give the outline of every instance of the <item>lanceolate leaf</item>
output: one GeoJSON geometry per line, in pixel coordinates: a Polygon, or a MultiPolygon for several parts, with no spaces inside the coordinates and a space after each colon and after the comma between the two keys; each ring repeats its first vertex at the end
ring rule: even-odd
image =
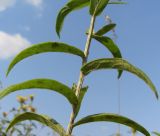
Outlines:
{"type": "Polygon", "coordinates": [[[105,59],[100,59],[92,61],[84,65],[81,69],[84,75],[86,75],[95,70],[106,69],[115,69],[124,70],[130,72],[134,74],[143,80],[152,90],[157,98],[158,98],[158,94],[156,89],[154,85],[147,75],[141,70],[138,68],[137,68],[125,60],[124,60],[120,58],[103,58],[105,59]]]}
{"type": "Polygon", "coordinates": [[[96,114],[85,117],[80,120],[74,124],[74,127],[80,125],[93,122],[99,122],[103,121],[112,122],[118,123],[131,127],[136,130],[142,133],[147,136],[150,136],[149,132],[142,126],[137,123],[134,121],[130,119],[119,115],[113,114],[103,113],[99,113],[101,114],[96,114]]]}
{"type": "MultiPolygon", "coordinates": [[[[93,38],[97,40],[98,41],[108,49],[112,54],[115,58],[122,58],[122,56],[120,50],[116,44],[111,40],[113,39],[109,39],[111,38],[105,36],[101,36],[93,35],[93,38]]],[[[119,79],[122,73],[122,70],[118,70],[119,72],[118,77],[119,79]]]]}
{"type": "Polygon", "coordinates": [[[76,117],[78,115],[81,105],[83,99],[88,89],[88,87],[84,87],[83,89],[82,87],[78,100],[78,105],[76,111],[76,117]]]}
{"type": "Polygon", "coordinates": [[[64,43],[54,42],[45,42],[47,43],[42,43],[34,45],[26,49],[21,52],[14,58],[10,64],[8,69],[7,72],[7,76],[9,73],[16,64],[26,58],[30,57],[30,56],[42,53],[51,52],[60,52],[67,53],[79,56],[83,58],[84,57],[84,53],[79,49],[75,47],[68,45],[64,43]]]}
{"type": "Polygon", "coordinates": [[[102,27],[102,28],[95,33],[95,35],[101,36],[112,30],[114,27],[115,29],[116,24],[109,24],[102,27]]]}
{"type": "Polygon", "coordinates": [[[56,132],[61,136],[66,136],[65,133],[65,131],[63,127],[55,120],[45,115],[35,114],[37,113],[25,112],[27,113],[23,113],[15,117],[10,123],[6,130],[8,132],[10,128],[15,127],[13,126],[20,122],[28,120],[32,120],[37,121],[44,125],[49,127],[56,132]]]}
{"type": "Polygon", "coordinates": [[[1,99],[7,95],[13,92],[18,91],[25,89],[37,89],[35,88],[44,89],[48,89],[52,91],[56,91],[55,92],[59,93],[67,98],[70,103],[74,105],[74,104],[78,104],[78,101],[76,96],[72,90],[67,86],[57,81],[49,79],[35,79],[27,81],[21,83],[10,86],[5,89],[1,91],[0,92],[0,99],[1,99]]]}
{"type": "MultiPolygon", "coordinates": [[[[60,11],[57,17],[56,22],[56,31],[58,36],[60,37],[60,33],[63,26],[64,20],[67,15],[73,11],[76,10],[83,8],[89,5],[90,0],[70,0],[60,11]]],[[[125,2],[110,2],[107,4],[125,4],[125,2]]],[[[100,7],[102,7],[101,5],[100,7]]],[[[105,0],[104,1],[105,3],[105,0]]]]}
{"type": "Polygon", "coordinates": [[[97,16],[101,14],[101,13],[107,5],[109,1],[110,0],[91,0],[90,3],[91,1],[90,6],[90,14],[93,15],[97,16]]]}
{"type": "Polygon", "coordinates": [[[70,0],[60,11],[57,17],[56,22],[56,31],[59,37],[60,37],[60,33],[64,22],[65,17],[71,12],[75,10],[83,8],[89,5],[89,1],[91,0],[70,0]]]}

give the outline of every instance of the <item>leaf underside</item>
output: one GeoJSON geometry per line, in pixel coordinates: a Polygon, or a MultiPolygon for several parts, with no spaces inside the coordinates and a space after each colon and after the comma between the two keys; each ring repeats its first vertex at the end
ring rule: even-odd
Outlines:
{"type": "Polygon", "coordinates": [[[91,72],[96,70],[105,69],[117,69],[127,71],[134,74],[135,75],[143,80],[151,89],[154,93],[157,99],[158,99],[158,93],[154,85],[150,79],[143,71],[136,67],[131,64],[125,60],[120,58],[103,58],[105,59],[100,59],[92,61],[84,65],[81,69],[81,71],[82,71],[84,75],[87,75],[91,72]]]}
{"type": "Polygon", "coordinates": [[[42,43],[34,45],[20,52],[11,62],[9,66],[7,72],[7,76],[11,70],[12,70],[15,65],[24,59],[37,54],[49,52],[59,52],[71,54],[79,56],[82,58],[84,58],[84,52],[79,49],[75,47],[68,45],[64,43],[56,42],[44,42],[46,43],[42,43]]]}
{"type": "Polygon", "coordinates": [[[90,0],[90,7],[89,12],[90,10],[90,15],[93,15],[97,6],[97,5],[99,1],[100,0],[90,0]]]}
{"type": "Polygon", "coordinates": [[[65,136],[65,131],[63,127],[55,120],[45,115],[42,115],[30,112],[25,112],[27,113],[23,113],[15,117],[10,123],[6,130],[7,131],[15,125],[20,122],[28,120],[32,120],[37,121],[44,125],[49,127],[59,134],[61,136],[65,136]]]}
{"type": "Polygon", "coordinates": [[[90,15],[94,15],[97,16],[101,14],[109,2],[109,0],[90,0],[90,15]]]}
{"type": "Polygon", "coordinates": [[[123,116],[122,116],[115,114],[103,113],[99,113],[101,114],[96,114],[85,117],[81,119],[74,124],[74,128],[75,127],[79,125],[86,124],[86,123],[99,122],[103,121],[112,122],[119,123],[125,125],[129,127],[131,127],[136,130],[142,133],[147,136],[150,136],[149,132],[142,126],[137,123],[134,121],[130,119],[123,116]]]}
{"type": "Polygon", "coordinates": [[[79,104],[78,103],[78,101],[76,96],[72,90],[72,89],[65,85],[55,80],[47,79],[34,79],[32,80],[26,81],[21,83],[10,86],[5,89],[0,91],[0,99],[1,99],[7,95],[16,91],[19,91],[25,89],[46,89],[57,92],[58,93],[66,97],[69,102],[73,105],[79,104]]]}
{"type": "MultiPolygon", "coordinates": [[[[95,39],[103,45],[110,51],[114,58],[122,58],[122,56],[120,50],[116,44],[112,41],[113,40],[108,37],[104,36],[93,35],[94,40],[95,39]]],[[[118,70],[118,78],[120,78],[122,74],[122,70],[118,70]]]]}

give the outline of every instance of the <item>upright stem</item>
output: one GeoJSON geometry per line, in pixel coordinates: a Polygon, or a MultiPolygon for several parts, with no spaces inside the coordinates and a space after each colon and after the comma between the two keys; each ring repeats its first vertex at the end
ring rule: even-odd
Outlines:
{"type": "MultiPolygon", "coordinates": [[[[95,19],[95,14],[94,16],[93,14],[91,19],[89,31],[86,43],[84,52],[85,58],[83,59],[82,66],[87,63],[87,61],[89,53],[90,46],[92,38],[92,35],[94,27],[95,19]]],[[[73,126],[75,120],[76,114],[76,108],[78,107],[74,106],[73,105],[73,110],[70,116],[70,121],[68,125],[67,131],[67,135],[71,135],[72,134],[73,126]]],[[[80,94],[80,92],[83,84],[84,78],[84,76],[81,70],[80,72],[79,79],[77,85],[76,91],[75,93],[77,97],[78,99],[80,94]]]]}

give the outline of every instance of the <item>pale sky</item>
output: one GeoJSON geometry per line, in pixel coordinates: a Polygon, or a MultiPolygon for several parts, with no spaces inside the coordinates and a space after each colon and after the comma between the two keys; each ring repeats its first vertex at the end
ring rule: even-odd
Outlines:
{"type": "MultiPolygon", "coordinates": [[[[0,77],[4,88],[12,84],[35,78],[52,78],[70,86],[78,80],[79,70],[81,65],[81,61],[79,58],[69,55],[57,53],[51,53],[38,55],[30,57],[17,65],[6,79],[5,74],[9,63],[16,54],[23,49],[28,47],[36,43],[51,41],[58,41],[67,43],[83,50],[86,39],[85,33],[89,26],[90,17],[88,14],[88,8],[79,11],[75,11],[66,18],[60,39],[56,36],[55,27],[56,17],[59,11],[68,0],[0,0],[0,77]]],[[[116,41],[117,44],[121,50],[123,57],[133,64],[146,72],[150,77],[157,88],[157,90],[160,90],[160,76],[159,72],[160,64],[159,60],[160,56],[160,37],[160,15],[159,0],[150,1],[148,0],[138,0],[128,1],[128,5],[119,5],[109,6],[100,17],[97,18],[95,28],[97,30],[106,24],[105,18],[106,14],[110,16],[113,22],[117,24],[117,26],[115,30],[118,37],[116,41]]],[[[118,113],[118,93],[119,85],[120,83],[121,99],[121,114],[138,122],[151,132],[156,130],[160,132],[160,102],[156,100],[154,95],[146,84],[135,76],[129,73],[124,72],[119,82],[117,79],[117,70],[104,70],[102,71],[94,72],[85,79],[85,85],[89,85],[89,89],[84,99],[82,107],[79,114],[78,119],[87,115],[104,112],[113,113],[118,113]]],[[[16,96],[22,94],[20,95],[36,94],[36,99],[35,104],[37,107],[39,113],[47,114],[52,117],[53,117],[66,128],[69,120],[69,116],[71,111],[71,107],[68,103],[66,99],[58,94],[47,91],[46,92],[34,89],[29,91],[23,91],[16,93],[10,95],[1,100],[1,107],[7,110],[16,105],[16,96]]],[[[74,131],[75,136],[108,136],[114,134],[118,128],[116,124],[103,122],[104,123],[94,123],[78,127],[74,131]]],[[[111,57],[111,54],[102,46],[97,42],[93,40],[91,47],[89,59],[111,57]]],[[[121,126],[122,135],[130,135],[128,127],[121,126]]]]}

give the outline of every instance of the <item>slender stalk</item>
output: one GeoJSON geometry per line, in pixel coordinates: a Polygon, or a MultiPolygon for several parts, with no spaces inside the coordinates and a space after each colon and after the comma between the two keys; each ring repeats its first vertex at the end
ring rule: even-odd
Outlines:
{"type": "Polygon", "coordinates": [[[136,136],[136,130],[132,129],[132,136],[136,136]]]}
{"type": "MultiPolygon", "coordinates": [[[[90,26],[88,35],[86,43],[84,52],[85,58],[83,59],[82,66],[87,63],[87,61],[89,53],[90,46],[92,38],[93,28],[94,30],[95,18],[96,18],[94,14],[91,18],[90,26]]],[[[76,116],[76,108],[78,107],[74,106],[73,105],[73,110],[70,116],[70,121],[68,125],[67,131],[67,135],[71,135],[72,134],[73,126],[76,116]]],[[[84,78],[84,76],[82,72],[80,71],[79,79],[78,81],[76,90],[75,95],[76,93],[77,98],[79,98],[80,92],[81,89],[83,84],[84,78]]]]}

